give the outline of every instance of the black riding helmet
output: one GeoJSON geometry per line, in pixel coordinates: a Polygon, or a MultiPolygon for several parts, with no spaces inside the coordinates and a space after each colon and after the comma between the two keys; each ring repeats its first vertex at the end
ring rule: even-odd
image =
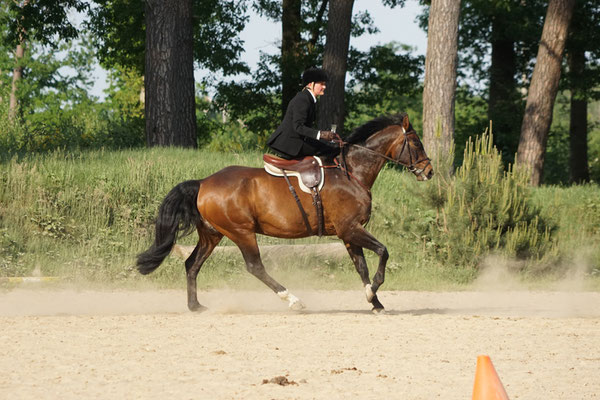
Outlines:
{"type": "Polygon", "coordinates": [[[310,67],[303,72],[302,77],[302,85],[303,87],[313,82],[326,82],[328,78],[327,73],[322,69],[314,67],[310,67]]]}

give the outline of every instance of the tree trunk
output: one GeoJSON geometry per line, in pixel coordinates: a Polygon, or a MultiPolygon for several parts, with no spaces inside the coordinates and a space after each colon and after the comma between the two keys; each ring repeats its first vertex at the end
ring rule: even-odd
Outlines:
{"type": "MultiPolygon", "coordinates": [[[[24,39],[26,31],[24,29],[22,25],[17,29],[19,33],[19,39],[20,43],[17,46],[15,52],[15,66],[13,70],[13,76],[9,102],[8,118],[12,121],[16,118],[18,107],[18,95],[17,93],[19,82],[22,78],[23,68],[20,61],[23,59],[25,50],[25,43],[24,39]]],[[[20,7],[24,7],[28,5],[30,0],[24,0],[20,7]]]]}
{"type": "Polygon", "coordinates": [[[197,130],[195,111],[195,88],[193,68],[192,0],[179,0],[167,2],[159,0],[146,0],[146,44],[145,67],[145,102],[146,136],[148,146],[170,146],[197,147],[197,130]]]}
{"type": "Polygon", "coordinates": [[[544,159],[548,135],[552,120],[552,113],[560,79],[562,58],[575,0],[550,0],[548,7],[540,44],[538,49],[537,60],[530,84],[526,107],[521,129],[521,134],[518,148],[517,163],[529,169],[531,185],[538,186],[542,182],[544,159]]]}
{"type": "Polygon", "coordinates": [[[516,56],[514,39],[511,35],[511,31],[507,23],[508,16],[499,14],[494,19],[492,23],[491,56],[488,110],[488,117],[492,122],[494,137],[494,142],[503,152],[503,158],[512,163],[517,149],[519,137],[519,127],[514,121],[521,121],[520,95],[516,90],[516,56]]]}
{"type": "Polygon", "coordinates": [[[24,56],[25,45],[22,41],[16,48],[15,55],[15,66],[13,70],[13,76],[9,102],[9,112],[8,114],[9,120],[13,121],[16,117],[17,112],[18,108],[18,100],[17,91],[19,82],[22,78],[23,66],[22,68],[21,61],[24,56]]]}
{"type": "Polygon", "coordinates": [[[570,171],[570,181],[576,183],[582,183],[589,182],[590,178],[588,164],[587,129],[587,100],[581,87],[576,84],[577,78],[585,75],[585,66],[586,60],[584,51],[580,49],[573,49],[568,54],[569,73],[573,76],[571,83],[570,116],[570,155],[569,159],[570,171]]]}
{"type": "Polygon", "coordinates": [[[322,0],[314,22],[313,27],[310,32],[310,39],[307,46],[307,56],[310,61],[315,58],[316,45],[318,41],[324,15],[328,4],[328,0],[322,0]]]}
{"type": "Polygon", "coordinates": [[[423,97],[423,141],[429,157],[437,163],[443,163],[451,170],[452,159],[445,160],[443,155],[451,154],[453,149],[455,115],[454,117],[457,64],[458,25],[460,10],[460,0],[440,0],[431,2],[428,26],[428,34],[423,97]]]}
{"type": "Polygon", "coordinates": [[[329,130],[332,124],[337,124],[337,133],[343,133],[343,128],[345,117],[345,105],[344,101],[345,81],[351,29],[352,11],[354,0],[330,0],[327,28],[327,36],[323,62],[323,67],[328,73],[327,89],[319,104],[317,126],[321,129],[329,130]]]}
{"type": "Polygon", "coordinates": [[[282,118],[285,113],[289,101],[295,96],[299,89],[301,83],[300,78],[304,66],[300,62],[301,37],[300,33],[301,29],[301,0],[283,0],[282,7],[282,38],[281,53],[282,57],[281,62],[282,86],[282,118]]]}

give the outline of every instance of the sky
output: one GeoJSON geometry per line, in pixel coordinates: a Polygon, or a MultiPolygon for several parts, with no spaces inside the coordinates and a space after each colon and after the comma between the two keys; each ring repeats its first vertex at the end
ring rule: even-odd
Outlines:
{"type": "MultiPolygon", "coordinates": [[[[418,25],[416,18],[422,9],[417,0],[407,0],[403,8],[397,7],[393,9],[383,6],[380,0],[355,0],[353,11],[354,15],[361,11],[368,10],[375,24],[381,32],[371,35],[364,35],[358,38],[351,38],[350,45],[360,50],[366,50],[375,45],[388,43],[394,41],[415,47],[414,54],[425,55],[426,51],[427,38],[425,33],[418,25]]],[[[279,23],[272,22],[256,14],[252,13],[246,28],[242,31],[241,36],[245,43],[245,51],[242,56],[242,60],[250,66],[251,70],[255,69],[261,51],[274,54],[281,39],[281,27],[279,23]]],[[[104,98],[102,91],[108,87],[105,71],[98,67],[95,73],[95,84],[91,94],[104,98]]],[[[199,70],[195,74],[197,81],[207,72],[199,70]]]]}

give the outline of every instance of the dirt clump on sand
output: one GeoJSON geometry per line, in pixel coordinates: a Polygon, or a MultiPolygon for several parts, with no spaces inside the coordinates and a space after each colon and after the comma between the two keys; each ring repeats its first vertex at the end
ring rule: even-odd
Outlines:
{"type": "Polygon", "coordinates": [[[299,384],[294,381],[290,381],[284,376],[276,376],[276,377],[269,379],[263,379],[262,384],[276,384],[282,386],[294,385],[298,385],[299,384]]]}

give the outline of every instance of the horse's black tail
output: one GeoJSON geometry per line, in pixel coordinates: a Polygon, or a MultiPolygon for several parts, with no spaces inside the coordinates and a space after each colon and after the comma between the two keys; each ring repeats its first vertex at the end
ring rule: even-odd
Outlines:
{"type": "Polygon", "coordinates": [[[179,184],[172,189],[167,195],[161,204],[155,226],[155,240],[151,247],[146,251],[138,255],[137,260],[137,267],[140,273],[146,275],[156,270],[170,252],[178,237],[185,236],[192,232],[194,228],[201,224],[201,216],[197,208],[197,197],[201,181],[199,180],[190,180],[179,184]]]}

